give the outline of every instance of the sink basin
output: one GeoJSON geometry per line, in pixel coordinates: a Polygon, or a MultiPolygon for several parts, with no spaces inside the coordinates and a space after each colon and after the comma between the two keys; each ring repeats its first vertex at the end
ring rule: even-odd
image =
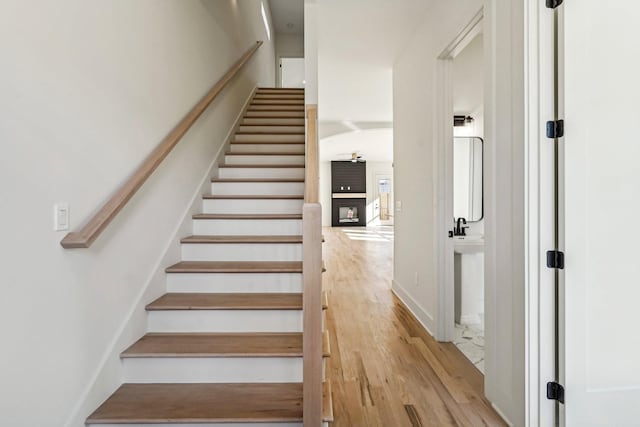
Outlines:
{"type": "Polygon", "coordinates": [[[454,243],[454,252],[458,254],[462,254],[479,253],[484,251],[484,235],[479,235],[456,236],[453,237],[454,243]]]}
{"type": "Polygon", "coordinates": [[[477,235],[454,236],[453,238],[456,243],[459,242],[480,242],[484,243],[484,236],[480,234],[475,234],[477,235]]]}

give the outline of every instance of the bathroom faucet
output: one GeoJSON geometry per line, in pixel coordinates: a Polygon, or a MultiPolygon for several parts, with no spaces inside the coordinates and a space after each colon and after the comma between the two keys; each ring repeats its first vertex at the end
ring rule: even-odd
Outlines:
{"type": "Polygon", "coordinates": [[[467,235],[465,230],[469,227],[463,226],[465,227],[461,226],[461,222],[465,225],[467,224],[466,218],[460,217],[457,220],[454,235],[457,236],[463,236],[467,235]]]}

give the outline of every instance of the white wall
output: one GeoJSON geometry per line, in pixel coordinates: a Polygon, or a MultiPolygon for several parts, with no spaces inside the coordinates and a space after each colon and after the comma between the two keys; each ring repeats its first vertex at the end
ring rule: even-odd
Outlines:
{"type": "Polygon", "coordinates": [[[275,38],[276,75],[277,77],[276,85],[281,87],[281,79],[280,58],[304,58],[304,34],[294,34],[276,33],[275,38]]]}
{"type": "Polygon", "coordinates": [[[438,315],[438,291],[435,250],[437,233],[447,232],[436,228],[437,196],[435,126],[435,84],[436,58],[471,20],[484,3],[485,85],[485,146],[487,179],[485,197],[485,296],[487,311],[485,315],[486,337],[485,389],[487,397],[513,425],[524,425],[525,394],[524,389],[525,335],[524,300],[524,199],[523,195],[524,133],[524,83],[523,2],[506,0],[467,1],[435,2],[404,52],[397,60],[393,70],[394,116],[394,149],[396,205],[394,273],[393,288],[429,330],[435,333],[438,315]],[[398,202],[402,202],[402,210],[398,211],[398,202]]]}
{"type": "Polygon", "coordinates": [[[304,41],[305,63],[305,104],[318,104],[318,6],[316,0],[304,0],[304,41]]]}
{"type": "Polygon", "coordinates": [[[437,57],[481,8],[481,1],[466,0],[457,2],[435,2],[427,13],[421,25],[396,62],[393,71],[394,117],[394,145],[395,199],[396,203],[395,224],[394,289],[409,306],[420,320],[431,332],[435,332],[438,313],[435,254],[436,233],[446,233],[446,230],[436,230],[435,159],[436,146],[434,141],[435,69],[437,57]]]}
{"type": "Polygon", "coordinates": [[[2,279],[0,306],[3,346],[0,368],[0,424],[15,426],[75,426],[122,382],[118,353],[142,334],[145,327],[144,304],[165,291],[163,269],[180,255],[174,236],[190,231],[181,227],[199,187],[242,106],[256,84],[270,86],[274,83],[274,47],[266,39],[258,0],[228,2],[187,0],[86,2],[81,0],[34,2],[7,0],[0,7],[0,49],[2,56],[0,87],[0,138],[4,150],[0,160],[0,193],[3,199],[2,279]],[[261,38],[267,43],[188,134],[90,249],[63,250],[59,243],[66,232],[52,232],[52,205],[57,202],[70,202],[72,229],[82,224],[244,51],[261,38]]]}

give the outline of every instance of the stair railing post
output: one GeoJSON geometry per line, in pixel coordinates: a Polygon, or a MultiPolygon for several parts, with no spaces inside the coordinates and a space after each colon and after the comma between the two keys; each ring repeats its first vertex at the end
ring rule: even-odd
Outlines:
{"type": "Polygon", "coordinates": [[[323,358],[322,349],[322,244],[321,217],[321,206],[317,203],[305,203],[303,209],[303,349],[303,421],[304,427],[320,427],[322,423],[323,358]]]}

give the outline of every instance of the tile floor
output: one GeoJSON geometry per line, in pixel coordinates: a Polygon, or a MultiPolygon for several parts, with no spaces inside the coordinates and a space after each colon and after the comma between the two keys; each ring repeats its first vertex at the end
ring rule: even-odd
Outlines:
{"type": "Polygon", "coordinates": [[[480,325],[465,325],[455,324],[455,332],[454,343],[469,360],[484,374],[484,332],[480,325]]]}

